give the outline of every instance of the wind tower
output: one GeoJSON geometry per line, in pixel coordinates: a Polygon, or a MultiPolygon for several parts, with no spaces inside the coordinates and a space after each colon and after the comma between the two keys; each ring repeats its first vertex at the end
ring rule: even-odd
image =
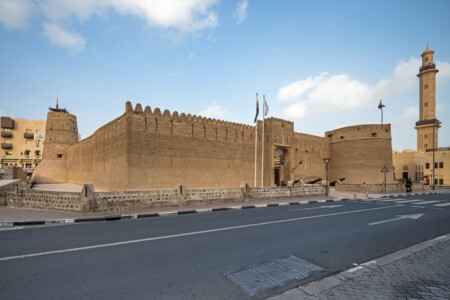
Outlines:
{"type": "Polygon", "coordinates": [[[417,74],[420,80],[420,116],[419,121],[416,122],[416,126],[414,127],[417,131],[417,151],[424,152],[429,148],[438,147],[438,130],[440,122],[436,118],[436,85],[435,80],[438,70],[433,60],[434,51],[428,48],[428,43],[427,47],[421,55],[422,59],[422,65],[419,69],[419,74],[417,74]]]}

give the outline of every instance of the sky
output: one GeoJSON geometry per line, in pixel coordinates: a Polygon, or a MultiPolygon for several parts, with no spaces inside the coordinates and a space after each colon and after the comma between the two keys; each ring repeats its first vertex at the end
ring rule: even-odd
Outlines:
{"type": "Polygon", "coordinates": [[[438,70],[436,84],[437,117],[442,123],[439,133],[439,146],[450,146],[450,12],[450,1],[409,1],[261,0],[76,0],[0,0],[0,115],[16,118],[45,119],[49,106],[54,107],[57,97],[60,106],[77,116],[79,132],[84,139],[97,129],[125,112],[125,102],[186,113],[251,125],[255,116],[256,92],[261,100],[264,94],[269,107],[268,115],[293,121],[297,132],[324,136],[326,131],[359,124],[376,124],[381,122],[381,112],[377,107],[381,98],[384,105],[384,123],[392,123],[392,150],[416,149],[415,123],[419,118],[419,84],[418,77],[421,54],[428,46],[435,51],[434,58],[438,70]]]}

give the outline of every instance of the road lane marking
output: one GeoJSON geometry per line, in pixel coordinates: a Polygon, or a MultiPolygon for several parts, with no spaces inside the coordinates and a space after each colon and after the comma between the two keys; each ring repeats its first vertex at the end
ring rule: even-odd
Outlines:
{"type": "Polygon", "coordinates": [[[424,202],[419,202],[413,204],[418,205],[429,204],[443,202],[441,201],[422,201],[424,202]]]}
{"type": "Polygon", "coordinates": [[[22,227],[8,227],[4,228],[0,228],[0,231],[5,231],[16,230],[20,230],[24,228],[22,227]]]}
{"type": "Polygon", "coordinates": [[[404,219],[412,219],[416,220],[424,215],[425,214],[414,214],[410,215],[397,215],[397,218],[394,218],[386,220],[376,222],[368,223],[369,226],[381,224],[404,219]]]}
{"type": "Polygon", "coordinates": [[[5,261],[17,259],[55,254],[88,250],[93,249],[110,247],[131,244],[175,238],[217,232],[260,226],[275,224],[285,223],[303,220],[319,218],[333,216],[349,214],[393,208],[400,207],[397,205],[387,206],[367,209],[355,210],[326,214],[294,218],[281,220],[250,224],[227,227],[191,232],[170,235],[147,238],[126,241],[111,243],[88,246],[66,249],[49,251],[36,253],[13,256],[0,258],[0,261],[5,261]]]}
{"type": "Polygon", "coordinates": [[[406,203],[410,203],[424,201],[422,200],[402,200],[400,201],[395,202],[398,203],[403,203],[401,204],[406,203]]]}
{"type": "Polygon", "coordinates": [[[450,206],[450,202],[448,203],[434,204],[433,206],[439,207],[443,207],[450,206]]]}
{"type": "Polygon", "coordinates": [[[328,206],[323,206],[311,208],[296,209],[288,210],[291,211],[295,211],[310,210],[319,209],[328,208],[332,208],[341,207],[344,205],[330,205],[328,206]]]}
{"type": "Polygon", "coordinates": [[[387,200],[380,200],[380,202],[394,202],[402,200],[407,200],[405,199],[389,199],[387,200]]]}

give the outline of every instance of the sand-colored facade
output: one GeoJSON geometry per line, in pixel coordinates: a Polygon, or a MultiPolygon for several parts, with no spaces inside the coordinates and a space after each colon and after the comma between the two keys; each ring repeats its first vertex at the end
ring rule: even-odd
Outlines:
{"type": "Polygon", "coordinates": [[[0,174],[8,166],[15,166],[23,168],[31,175],[35,167],[41,162],[42,158],[46,125],[46,120],[31,120],[20,118],[1,117],[1,163],[0,174]]]}
{"type": "MultiPolygon", "coordinates": [[[[34,173],[33,180],[38,183],[65,182],[81,184],[92,183],[96,187],[107,190],[139,190],[172,188],[180,184],[190,188],[239,188],[244,182],[255,187],[255,127],[175,112],[162,111],[158,108],[152,109],[148,106],[144,109],[138,103],[133,110],[131,102],[125,104],[125,113],[97,130],[93,135],[79,142],[74,138],[77,134],[76,117],[66,112],[54,111],[48,112],[46,146],[43,162],[34,173]]],[[[256,186],[280,186],[294,180],[304,181],[325,180],[325,165],[323,159],[328,157],[336,163],[330,166],[330,181],[346,177],[346,183],[379,183],[383,181],[380,171],[384,166],[392,167],[392,155],[390,125],[362,125],[339,129],[322,137],[295,132],[293,122],[276,118],[267,118],[264,123],[264,137],[262,131],[263,122],[258,121],[258,133],[256,186]],[[264,141],[264,171],[261,175],[262,157],[262,137],[264,141]],[[355,165],[355,153],[360,151],[358,159],[355,165]],[[337,141],[329,134],[337,134],[337,141]],[[344,140],[340,139],[343,133],[344,140]]]]}
{"type": "Polygon", "coordinates": [[[395,179],[401,179],[399,178],[410,179],[415,182],[419,181],[423,181],[424,171],[424,156],[422,152],[418,152],[414,150],[408,149],[402,152],[396,151],[393,152],[393,156],[394,168],[395,179]]]}

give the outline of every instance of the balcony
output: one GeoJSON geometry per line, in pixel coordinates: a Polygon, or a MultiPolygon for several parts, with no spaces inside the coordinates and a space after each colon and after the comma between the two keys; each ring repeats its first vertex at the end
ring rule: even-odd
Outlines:
{"type": "Polygon", "coordinates": [[[13,136],[12,132],[8,132],[2,131],[1,133],[1,137],[6,138],[12,138],[13,136]]]}
{"type": "Polygon", "coordinates": [[[416,122],[416,126],[428,125],[433,124],[439,125],[440,124],[439,120],[435,119],[430,119],[432,120],[426,120],[418,121],[416,122]]]}
{"type": "Polygon", "coordinates": [[[431,69],[435,69],[436,67],[436,65],[434,64],[430,64],[432,65],[429,65],[421,66],[419,69],[420,73],[421,72],[431,69]]]}
{"type": "Polygon", "coordinates": [[[24,133],[24,138],[29,139],[33,139],[34,137],[34,133],[24,133]]]}
{"type": "Polygon", "coordinates": [[[7,150],[9,150],[13,148],[13,145],[10,143],[1,143],[1,148],[7,150]]]}

